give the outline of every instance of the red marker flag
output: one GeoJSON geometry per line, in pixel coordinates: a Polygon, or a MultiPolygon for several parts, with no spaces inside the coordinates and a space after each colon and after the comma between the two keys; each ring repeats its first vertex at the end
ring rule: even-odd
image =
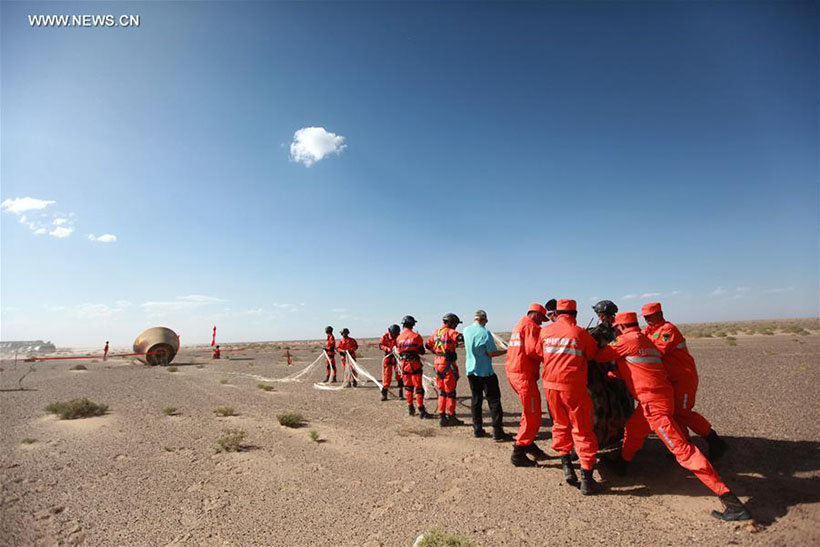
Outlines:
{"type": "Polygon", "coordinates": [[[215,341],[217,328],[215,325],[213,328],[213,334],[212,339],[211,346],[214,346],[215,345],[215,341]]]}

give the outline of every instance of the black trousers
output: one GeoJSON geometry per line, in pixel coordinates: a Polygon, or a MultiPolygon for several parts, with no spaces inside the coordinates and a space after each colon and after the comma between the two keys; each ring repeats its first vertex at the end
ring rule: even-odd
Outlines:
{"type": "Polygon", "coordinates": [[[496,374],[487,377],[467,375],[471,391],[471,411],[474,430],[481,430],[483,426],[482,408],[485,395],[491,412],[493,429],[498,430],[502,429],[503,410],[501,404],[501,397],[498,379],[496,374]]]}

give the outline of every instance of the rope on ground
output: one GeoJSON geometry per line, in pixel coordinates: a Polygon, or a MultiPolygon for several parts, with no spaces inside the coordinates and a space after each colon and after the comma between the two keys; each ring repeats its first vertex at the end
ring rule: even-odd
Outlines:
{"type": "Polygon", "coordinates": [[[305,368],[298,372],[283,378],[271,380],[271,381],[282,382],[290,382],[299,381],[303,376],[307,375],[318,362],[323,358],[324,352],[316,358],[313,362],[306,366],[305,368]]]}
{"type": "MultiPolygon", "coordinates": [[[[376,385],[380,391],[384,387],[378,380],[359,364],[352,357],[349,352],[346,352],[349,364],[350,362],[354,369],[363,376],[376,384],[376,385]]],[[[362,384],[363,384],[367,381],[365,380],[362,384]]]]}
{"type": "MultiPolygon", "coordinates": [[[[338,391],[348,387],[352,387],[352,366],[343,366],[343,380],[337,387],[323,382],[313,384],[314,389],[329,391],[338,391]]],[[[325,351],[322,351],[329,368],[331,364],[330,359],[325,351]]]]}

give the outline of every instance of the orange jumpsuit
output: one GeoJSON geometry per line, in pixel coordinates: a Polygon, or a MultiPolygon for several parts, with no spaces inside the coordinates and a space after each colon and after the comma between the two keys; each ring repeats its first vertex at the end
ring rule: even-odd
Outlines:
{"type": "Polygon", "coordinates": [[[516,439],[516,444],[520,446],[528,446],[532,444],[540,428],[542,410],[539,390],[537,385],[540,368],[541,358],[538,353],[539,338],[541,327],[526,314],[516,325],[511,335],[506,356],[506,373],[508,381],[514,390],[519,396],[522,407],[519,430],[516,439]]]}
{"type": "Polygon", "coordinates": [[[330,377],[331,369],[332,367],[333,376],[335,379],[336,375],[336,365],[335,358],[336,346],[336,342],[335,338],[332,334],[328,334],[326,342],[324,349],[327,357],[326,362],[327,360],[326,373],[328,378],[330,377]]]}
{"type": "Polygon", "coordinates": [[[674,391],[675,410],[674,414],[675,420],[681,427],[686,435],[689,428],[702,437],[708,436],[712,429],[710,422],[700,414],[692,410],[694,406],[698,385],[698,375],[694,359],[688,351],[685,338],[675,325],[666,321],[660,324],[645,327],[644,333],[661,353],[661,357],[674,391]]]}
{"type": "MultiPolygon", "coordinates": [[[[385,354],[383,358],[383,388],[388,389],[391,384],[394,370],[397,364],[393,349],[396,345],[397,338],[394,338],[390,332],[386,332],[380,339],[379,347],[385,354]]],[[[395,370],[397,382],[401,383],[398,370],[395,370]]]]}
{"type": "Polygon", "coordinates": [[[691,471],[711,490],[719,496],[729,492],[728,488],[703,454],[690,442],[674,419],[674,391],[662,362],[660,353],[651,341],[636,327],[627,328],[614,342],[598,351],[594,360],[598,362],[617,361],[617,375],[624,380],[630,392],[639,402],[639,406],[627,422],[621,455],[625,461],[631,461],[651,431],[655,432],[682,467],[691,471]]]}
{"type": "MultiPolygon", "coordinates": [[[[337,346],[340,353],[341,364],[345,370],[348,366],[347,357],[348,352],[354,361],[357,357],[355,352],[358,348],[358,343],[353,337],[345,337],[341,337],[337,346]]],[[[355,369],[351,366],[351,373],[353,378],[356,379],[357,375],[355,369]]]]}
{"type": "Polygon", "coordinates": [[[405,388],[405,394],[408,405],[412,406],[414,393],[417,407],[424,407],[424,392],[422,381],[423,366],[419,356],[425,352],[424,343],[423,338],[417,333],[409,328],[404,328],[396,340],[396,347],[401,358],[401,362],[403,381],[405,388]]]}
{"type": "Polygon", "coordinates": [[[575,318],[569,315],[559,315],[555,322],[545,326],[541,329],[537,351],[544,363],[543,379],[550,413],[553,419],[552,438],[553,449],[562,455],[569,455],[574,445],[582,468],[589,471],[594,468],[598,446],[597,439],[593,427],[593,405],[587,390],[588,360],[592,360],[597,349],[597,343],[587,331],[577,326],[575,318]]]}
{"type": "Polygon", "coordinates": [[[109,352],[109,345],[107,342],[104,347],[104,352],[103,361],[107,361],[107,357],[109,352]]]}
{"type": "Polygon", "coordinates": [[[461,335],[457,330],[443,326],[427,339],[426,347],[435,354],[436,386],[439,392],[438,405],[439,414],[455,415],[456,399],[456,387],[459,376],[459,372],[456,362],[456,350],[461,335]]]}

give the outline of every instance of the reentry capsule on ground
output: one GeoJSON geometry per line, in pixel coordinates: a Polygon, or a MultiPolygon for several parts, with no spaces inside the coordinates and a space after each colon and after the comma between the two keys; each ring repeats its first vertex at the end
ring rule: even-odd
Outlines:
{"type": "Polygon", "coordinates": [[[149,365],[168,365],[173,359],[179,350],[179,337],[174,331],[166,327],[154,327],[146,330],[139,335],[135,341],[133,347],[134,353],[146,355],[138,355],[137,358],[142,362],[149,365]]]}

